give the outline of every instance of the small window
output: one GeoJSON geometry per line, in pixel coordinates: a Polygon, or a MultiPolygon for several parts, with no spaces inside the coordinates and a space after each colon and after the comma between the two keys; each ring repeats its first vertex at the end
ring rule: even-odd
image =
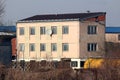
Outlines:
{"type": "Polygon", "coordinates": [[[78,66],[78,62],[76,61],[71,61],[71,67],[77,67],[78,66]]]}
{"type": "Polygon", "coordinates": [[[52,26],[51,28],[52,32],[52,34],[57,34],[57,27],[56,26],[52,26]]]}
{"type": "Polygon", "coordinates": [[[42,34],[42,35],[46,33],[46,28],[44,27],[40,27],[40,34],[42,34]]]}
{"type": "Polygon", "coordinates": [[[88,43],[88,51],[96,51],[97,49],[97,43],[88,43]]]}
{"type": "Polygon", "coordinates": [[[30,45],[30,51],[35,51],[35,45],[36,44],[32,43],[30,45]]]}
{"type": "Polygon", "coordinates": [[[57,51],[57,44],[56,43],[52,43],[51,45],[52,51],[57,51]]]}
{"type": "Polygon", "coordinates": [[[69,50],[69,46],[68,43],[63,43],[62,46],[62,50],[64,51],[68,51],[69,50]]]}
{"type": "Polygon", "coordinates": [[[80,67],[84,67],[84,65],[85,61],[80,61],[80,67]]]}
{"type": "Polygon", "coordinates": [[[19,51],[24,51],[25,48],[23,47],[25,47],[23,43],[20,43],[19,46],[19,51]]]}
{"type": "Polygon", "coordinates": [[[97,27],[95,26],[90,26],[92,25],[88,26],[88,34],[97,34],[97,27]]]}
{"type": "Polygon", "coordinates": [[[44,43],[41,43],[40,46],[40,51],[45,51],[46,49],[46,47],[44,43]]]}
{"type": "Polygon", "coordinates": [[[18,34],[23,35],[24,35],[24,27],[20,27],[20,33],[18,34]]]}
{"type": "Polygon", "coordinates": [[[120,40],[120,33],[118,36],[118,40],[120,40]]]}
{"type": "Polygon", "coordinates": [[[35,29],[36,28],[32,27],[30,29],[30,35],[35,35],[35,29]]]}
{"type": "Polygon", "coordinates": [[[69,27],[67,26],[63,26],[62,31],[63,34],[68,34],[69,32],[69,27]]]}

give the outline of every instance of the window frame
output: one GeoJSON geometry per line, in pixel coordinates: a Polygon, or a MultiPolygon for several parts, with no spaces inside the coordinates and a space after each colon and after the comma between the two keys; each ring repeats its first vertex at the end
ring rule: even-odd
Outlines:
{"type": "Polygon", "coordinates": [[[69,34],[69,26],[63,26],[62,29],[62,34],[69,34]]]}
{"type": "Polygon", "coordinates": [[[93,35],[97,34],[97,25],[88,25],[87,32],[89,35],[93,35]]]}
{"type": "Polygon", "coordinates": [[[78,61],[71,61],[71,67],[78,67],[78,61]]]}
{"type": "Polygon", "coordinates": [[[46,27],[40,27],[40,33],[41,35],[45,35],[46,33],[46,27]]]}
{"type": "Polygon", "coordinates": [[[40,51],[46,51],[46,44],[44,43],[40,43],[40,51]]]}
{"type": "Polygon", "coordinates": [[[25,50],[25,44],[23,43],[19,43],[19,51],[22,52],[25,50]]]}
{"type": "Polygon", "coordinates": [[[62,46],[62,51],[69,51],[69,44],[67,43],[63,43],[62,46]]]}
{"type": "Polygon", "coordinates": [[[29,46],[29,48],[31,52],[35,51],[35,43],[30,43],[29,46]]]}
{"type": "Polygon", "coordinates": [[[87,46],[87,51],[90,52],[96,52],[97,50],[97,43],[88,43],[87,46]]]}
{"type": "Polygon", "coordinates": [[[85,61],[80,61],[80,67],[83,68],[85,64],[85,61]]]}
{"type": "Polygon", "coordinates": [[[24,35],[25,33],[24,27],[20,27],[19,30],[19,35],[24,35]]]}
{"type": "Polygon", "coordinates": [[[57,51],[57,44],[55,43],[51,43],[51,51],[57,51]]]}
{"type": "Polygon", "coordinates": [[[51,26],[52,34],[54,34],[52,35],[57,34],[57,26],[51,26]]]}
{"type": "Polygon", "coordinates": [[[30,30],[30,35],[35,35],[35,27],[31,27],[29,28],[30,30]]]}

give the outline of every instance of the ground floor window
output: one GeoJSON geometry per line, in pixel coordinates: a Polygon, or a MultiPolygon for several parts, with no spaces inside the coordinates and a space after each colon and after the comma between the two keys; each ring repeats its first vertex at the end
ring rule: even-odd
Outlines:
{"type": "Polygon", "coordinates": [[[85,61],[80,61],[80,67],[84,67],[84,65],[85,61]]]}
{"type": "Polygon", "coordinates": [[[78,62],[76,61],[72,61],[71,63],[71,67],[77,67],[78,66],[78,62]]]}

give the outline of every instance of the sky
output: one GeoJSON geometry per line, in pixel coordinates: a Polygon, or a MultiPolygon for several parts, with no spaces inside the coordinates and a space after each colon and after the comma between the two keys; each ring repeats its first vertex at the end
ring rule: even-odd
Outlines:
{"type": "Polygon", "coordinates": [[[21,19],[36,15],[47,14],[55,14],[72,13],[84,13],[88,11],[89,10],[91,12],[106,12],[106,26],[120,26],[120,0],[6,0],[5,3],[5,9],[4,22],[12,22],[14,24],[17,22],[15,21],[21,20],[21,19]]]}

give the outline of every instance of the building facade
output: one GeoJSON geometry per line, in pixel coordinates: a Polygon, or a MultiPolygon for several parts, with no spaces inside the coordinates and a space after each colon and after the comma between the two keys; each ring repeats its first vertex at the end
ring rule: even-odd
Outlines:
{"type": "Polygon", "coordinates": [[[109,42],[119,43],[120,41],[120,27],[106,27],[106,31],[105,38],[106,36],[106,41],[109,42]]]}
{"type": "Polygon", "coordinates": [[[87,58],[92,57],[99,57],[103,56],[104,51],[105,31],[105,17],[106,13],[102,12],[96,12],[94,13],[81,13],[69,14],[65,14],[45,15],[38,15],[24,19],[21,20],[17,22],[17,57],[18,61],[23,60],[28,61],[33,60],[40,61],[42,60],[46,60],[50,61],[51,60],[55,61],[59,61],[62,59],[60,58],[70,59],[71,61],[71,66],[75,67],[76,68],[82,67],[82,65],[87,58]]]}

